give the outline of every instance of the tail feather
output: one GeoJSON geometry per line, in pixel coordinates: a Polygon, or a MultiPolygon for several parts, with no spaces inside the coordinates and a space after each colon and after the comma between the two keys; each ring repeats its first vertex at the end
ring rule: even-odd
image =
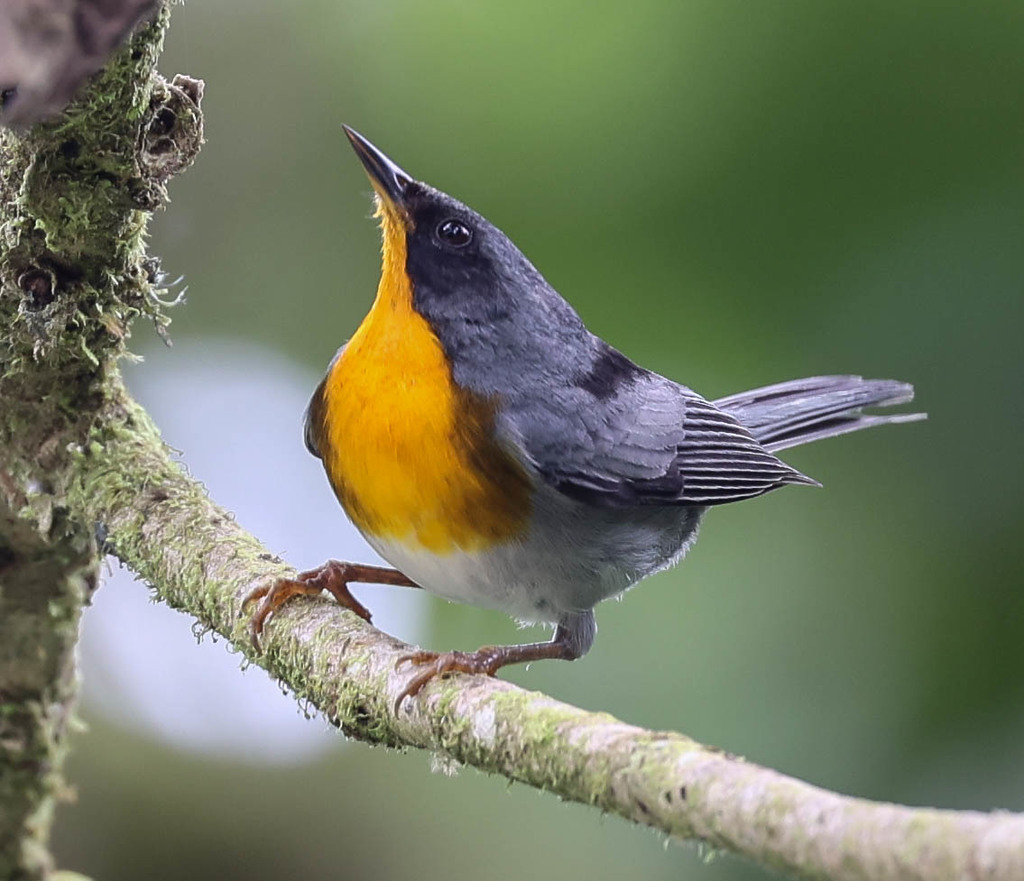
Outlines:
{"type": "Polygon", "coordinates": [[[910,402],[914,396],[913,385],[892,380],[866,380],[858,376],[822,376],[790,381],[737,394],[715,401],[714,405],[736,417],[767,450],[774,452],[790,447],[879,425],[917,421],[927,417],[924,413],[883,416],[862,414],[863,407],[896,405],[910,402]]]}

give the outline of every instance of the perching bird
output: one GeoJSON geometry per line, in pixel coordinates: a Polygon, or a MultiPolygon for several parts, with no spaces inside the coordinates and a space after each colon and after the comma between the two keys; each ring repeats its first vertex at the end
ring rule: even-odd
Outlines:
{"type": "Polygon", "coordinates": [[[254,591],[249,599],[263,599],[251,622],[257,643],[267,617],[292,596],[327,591],[368,620],[368,611],[347,592],[352,581],[414,586],[450,600],[501,610],[522,621],[555,624],[551,642],[483,648],[475,652],[417,652],[403,659],[418,668],[397,701],[417,693],[434,676],[451,671],[492,674],[505,665],[547,658],[577,659],[589,650],[596,634],[594,606],[680,560],[696,538],[698,524],[710,506],[748,499],[789,484],[818,484],[773,455],[779,450],[872,426],[921,419],[924,414],[864,415],[861,408],[910,402],[914,388],[900,381],[824,376],[786,382],[710,402],[689,388],[642,367],[587,330],[579,316],[503,233],[469,207],[408,175],[360,134],[344,127],[373,184],[383,236],[382,273],[374,305],[348,343],[339,350],[308,406],[305,445],[320,460],[347,516],[393,569],[329,561],[323,567],[254,591]]]}

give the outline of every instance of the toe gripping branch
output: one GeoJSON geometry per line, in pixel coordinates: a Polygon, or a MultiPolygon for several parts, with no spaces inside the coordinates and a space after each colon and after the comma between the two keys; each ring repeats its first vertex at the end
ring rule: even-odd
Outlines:
{"type": "Polygon", "coordinates": [[[386,584],[411,587],[419,587],[399,571],[388,568],[330,560],[320,567],[299,573],[295,578],[280,578],[257,587],[244,598],[242,606],[243,613],[253,602],[260,602],[250,622],[250,633],[253,645],[257,652],[261,651],[260,640],[267,619],[294,596],[318,596],[326,589],[341,606],[350,610],[369,623],[372,615],[349,591],[348,586],[352,582],[386,584]]]}
{"type": "MultiPolygon", "coordinates": [[[[403,699],[416,696],[431,679],[457,672],[494,676],[499,669],[508,665],[548,659],[574,660],[585,654],[593,642],[596,626],[592,610],[568,616],[558,625],[551,641],[510,646],[485,646],[474,652],[451,651],[442,653],[420,650],[401,657],[395,667],[407,662],[418,669],[397,697],[394,707],[396,714],[403,699]]],[[[318,596],[326,589],[341,606],[350,610],[369,623],[372,615],[349,591],[348,585],[353,582],[419,587],[402,573],[388,568],[330,560],[320,567],[299,573],[295,578],[280,578],[255,588],[243,600],[242,613],[254,602],[260,602],[250,621],[250,634],[254,650],[262,652],[260,641],[267,619],[295,596],[318,596]]]]}
{"type": "Polygon", "coordinates": [[[421,650],[401,657],[395,665],[408,663],[421,669],[409,681],[397,697],[394,707],[396,714],[404,698],[416,696],[431,679],[456,672],[494,676],[500,668],[513,664],[549,659],[576,660],[588,651],[596,634],[596,626],[592,610],[566,618],[558,625],[551,641],[507,646],[485,646],[474,652],[455,651],[440,653],[421,650]]]}

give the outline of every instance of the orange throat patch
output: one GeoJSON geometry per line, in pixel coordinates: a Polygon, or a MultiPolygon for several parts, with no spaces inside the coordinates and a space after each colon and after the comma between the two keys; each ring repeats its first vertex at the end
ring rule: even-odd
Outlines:
{"type": "Polygon", "coordinates": [[[378,196],[383,238],[382,275],[373,307],[332,366],[323,386],[322,426],[318,426],[322,459],[331,483],[348,516],[365,535],[401,541],[435,553],[480,549],[513,539],[525,529],[530,511],[530,480],[520,465],[493,440],[494,403],[455,386],[442,346],[426,320],[412,306],[413,287],[406,271],[406,219],[397,208],[378,196]]]}

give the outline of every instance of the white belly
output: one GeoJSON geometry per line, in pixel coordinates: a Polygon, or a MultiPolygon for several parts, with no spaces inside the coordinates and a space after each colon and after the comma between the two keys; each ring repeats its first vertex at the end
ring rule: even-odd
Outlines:
{"type": "Polygon", "coordinates": [[[525,535],[483,550],[456,550],[440,554],[399,540],[366,535],[367,540],[384,559],[432,594],[454,601],[503,611],[521,621],[557,623],[567,616],[589,611],[602,600],[619,594],[646,576],[676,562],[693,541],[702,510],[681,508],[608,510],[592,509],[574,502],[544,486],[536,492],[533,520],[525,535]]]}
{"type": "Polygon", "coordinates": [[[535,579],[521,577],[530,567],[526,564],[527,548],[518,543],[511,543],[484,550],[466,551],[460,550],[439,554],[394,540],[366,535],[368,542],[391,565],[402,572],[431,594],[456,602],[503,611],[520,620],[534,622],[557,622],[560,612],[545,596],[544,586],[535,579]]]}

